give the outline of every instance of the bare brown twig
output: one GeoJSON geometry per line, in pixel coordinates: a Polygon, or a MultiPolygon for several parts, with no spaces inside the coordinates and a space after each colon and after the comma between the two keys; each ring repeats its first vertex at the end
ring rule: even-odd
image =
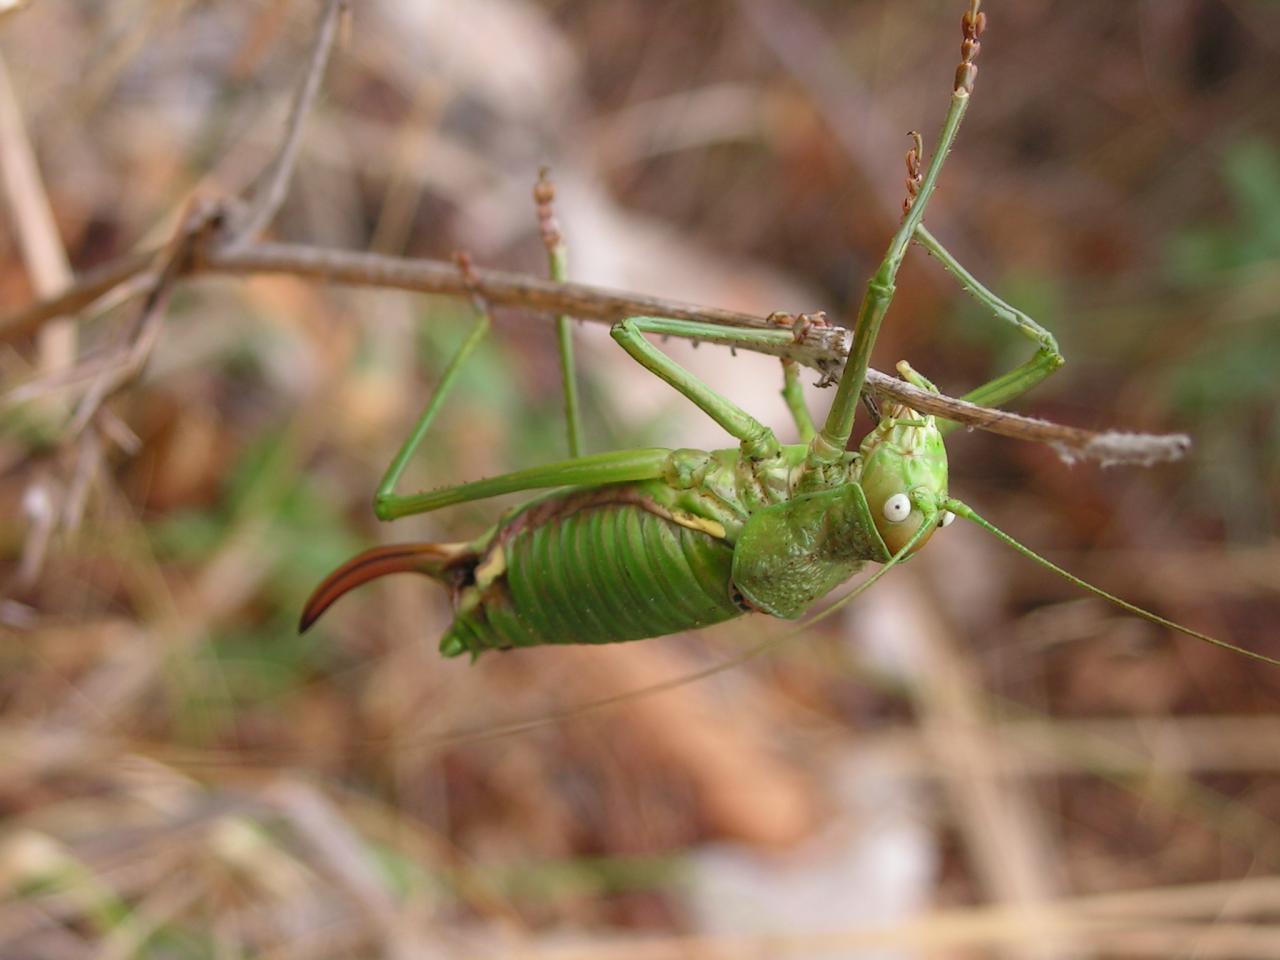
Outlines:
{"type": "MultiPolygon", "coordinates": [[[[473,269],[474,289],[468,286],[453,263],[285,244],[264,243],[242,248],[210,250],[196,268],[207,272],[237,274],[280,273],[360,286],[370,286],[452,296],[469,296],[478,291],[490,304],[526,308],[545,313],[565,313],[587,320],[612,323],[627,316],[650,315],[692,320],[733,328],[777,330],[777,325],[765,318],[739,312],[699,306],[659,297],[618,291],[577,283],[560,283],[531,276],[481,268],[473,269]]],[[[798,343],[781,344],[779,352],[820,371],[843,361],[848,332],[838,327],[812,330],[798,343]]]]}
{"type": "MultiPolygon", "coordinates": [[[[868,383],[877,394],[907,403],[919,410],[1005,436],[1053,445],[1065,459],[1097,460],[1105,464],[1131,463],[1145,465],[1179,459],[1191,446],[1186,435],[1150,435],[1111,431],[1100,433],[979,406],[946,396],[932,394],[878,371],[869,370],[868,383]]],[[[213,272],[246,273],[280,272],[332,281],[461,296],[471,294],[454,266],[445,263],[277,244],[260,244],[250,248],[215,252],[200,266],[213,272]]],[[[475,269],[475,288],[491,303],[572,314],[583,319],[610,322],[632,315],[655,315],[754,329],[777,327],[770,319],[571,283],[559,284],[523,275],[475,269]]],[[[779,354],[824,372],[842,362],[848,348],[848,331],[838,326],[810,326],[793,348],[780,349],[779,354]]]]}
{"type": "MultiPolygon", "coordinates": [[[[743,313],[574,283],[558,283],[527,275],[475,268],[472,273],[474,287],[469,287],[454,263],[278,243],[261,243],[232,247],[208,242],[196,245],[186,269],[195,274],[287,274],[338,283],[461,297],[478,293],[491,304],[525,308],[547,313],[567,313],[586,320],[611,323],[630,315],[651,315],[693,320],[732,328],[777,329],[776,321],[743,313]]],[[[1052,445],[1066,460],[1092,460],[1108,464],[1148,465],[1179,459],[1191,446],[1185,434],[1153,435],[1110,431],[1100,433],[979,406],[951,397],[929,393],[888,375],[871,369],[866,382],[876,394],[911,405],[915,409],[997,434],[1052,445]]],[[[777,353],[825,373],[842,362],[848,348],[848,330],[837,326],[810,326],[798,340],[779,346],[777,353]]],[[[131,276],[124,268],[143,259],[136,257],[115,269],[103,268],[98,275],[73,286],[69,294],[89,303],[111,288],[101,278],[131,276]],[[82,285],[95,287],[93,295],[77,291],[82,285]]],[[[38,304],[19,314],[0,319],[0,338],[16,327],[26,328],[42,316],[53,316],[66,310],[38,304]]]]}
{"type": "Polygon", "coordinates": [[[44,324],[57,317],[82,311],[111,291],[145,271],[161,253],[161,249],[153,249],[123,256],[87,271],[57,295],[39,300],[25,307],[0,316],[0,341],[12,342],[36,333],[44,324]]]}
{"type": "Polygon", "coordinates": [[[164,264],[151,284],[141,312],[117,354],[107,359],[79,403],[68,428],[70,435],[77,435],[96,414],[105,400],[141,372],[159,336],[165,313],[174,285],[202,237],[211,231],[219,229],[222,223],[222,210],[219,205],[194,200],[169,246],[164,264]]]}

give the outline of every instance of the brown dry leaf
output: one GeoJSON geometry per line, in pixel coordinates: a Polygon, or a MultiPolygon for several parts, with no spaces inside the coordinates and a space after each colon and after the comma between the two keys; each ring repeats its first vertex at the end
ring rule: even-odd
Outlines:
{"type": "MultiPolygon", "coordinates": [[[[784,759],[773,731],[784,722],[770,698],[754,691],[744,678],[736,677],[732,696],[719,697],[711,683],[702,682],[628,700],[610,709],[609,725],[623,734],[637,753],[674,766],[692,784],[702,818],[714,834],[770,847],[794,843],[814,827],[819,811],[813,783],[803,770],[784,759]]],[[[622,644],[603,658],[594,650],[563,650],[569,668],[564,675],[572,700],[614,696],[692,672],[698,665],[668,644],[622,644]]]]}
{"type": "Polygon", "coordinates": [[[162,387],[146,395],[134,424],[143,445],[142,453],[128,464],[129,487],[135,498],[151,509],[165,511],[208,503],[218,492],[227,459],[235,454],[235,438],[229,434],[220,412],[206,391],[192,389],[199,376],[187,379],[182,393],[162,387]]]}

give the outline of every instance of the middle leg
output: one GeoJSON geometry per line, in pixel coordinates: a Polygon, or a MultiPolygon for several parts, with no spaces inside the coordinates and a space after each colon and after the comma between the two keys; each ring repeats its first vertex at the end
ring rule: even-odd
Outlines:
{"type": "MultiPolygon", "coordinates": [[[[726,336],[726,327],[671,318],[631,317],[621,321],[612,328],[612,336],[636,361],[675,388],[705,412],[740,443],[744,455],[753,460],[769,459],[779,456],[781,448],[772,430],[720,394],[646,340],[645,334],[670,335],[697,340],[722,341],[726,336]]],[[[747,348],[755,346],[773,346],[790,340],[791,332],[778,330],[733,329],[731,341],[747,348]]]]}
{"type": "MultiPolygon", "coordinates": [[[[965,394],[962,399],[980,405],[992,407],[1001,406],[1026,392],[1062,366],[1065,361],[1052,334],[1026,314],[1004,301],[979,282],[921,223],[915,229],[914,239],[942,264],[944,268],[956,278],[964,290],[990,310],[995,317],[1012,325],[1037,345],[1035,355],[1022,364],[965,394]]],[[[953,421],[943,421],[939,427],[946,433],[958,426],[953,421]]]]}

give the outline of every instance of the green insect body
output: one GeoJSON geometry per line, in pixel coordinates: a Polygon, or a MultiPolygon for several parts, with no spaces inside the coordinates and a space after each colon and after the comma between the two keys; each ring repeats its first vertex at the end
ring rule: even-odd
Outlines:
{"type": "Polygon", "coordinates": [[[501,560],[493,578],[478,579],[460,598],[457,620],[443,638],[440,649],[447,655],[495,648],[558,643],[602,643],[638,639],[714,624],[741,614],[728,589],[733,551],[727,542],[703,531],[673,522],[642,501],[633,501],[624,487],[621,499],[575,509],[572,496],[552,505],[572,511],[507,536],[512,527],[505,527],[490,545],[490,558],[501,560]]]}
{"type": "Polygon", "coordinates": [[[425,574],[451,587],[456,617],[439,644],[444,656],[555,643],[605,643],[640,639],[715,624],[755,610],[784,618],[798,618],[828,591],[856,573],[868,559],[885,564],[893,555],[887,542],[903,546],[925,518],[914,510],[896,522],[885,518],[884,503],[914,487],[931,489],[937,502],[945,498],[946,452],[933,419],[906,411],[882,421],[856,454],[846,454],[835,474],[845,479],[833,488],[804,492],[807,445],[783,445],[774,457],[753,461],[734,449],[706,452],[694,450],[651,451],[662,456],[660,478],[567,490],[525,504],[471,544],[422,544],[372,549],[345,564],[319,588],[307,615],[310,622],[339,595],[377,575],[407,571],[425,574]],[[863,488],[864,474],[882,518],[878,527],[863,488]]]}
{"type": "MultiPolygon", "coordinates": [[[[1280,661],[1222,642],[1143,610],[1073,576],[997,529],[964,503],[949,497],[944,433],[956,426],[895,403],[853,453],[848,448],[873,346],[894,293],[895,276],[910,244],[921,244],[984,308],[1036,344],[1034,357],[963,396],[970,402],[995,407],[1018,397],[1061,366],[1064,361],[1050,332],[988,290],[923,226],[923,214],[970,100],[985,17],[974,0],[962,19],[962,59],[937,147],[925,173],[919,135],[907,156],[908,196],[904,216],[864,294],[849,351],[822,429],[815,429],[800,392],[796,363],[783,359],[783,395],[803,443],[783,446],[772,431],[662,353],[648,338],[673,336],[786,356],[801,326],[815,320],[795,317],[790,328],[741,328],[662,317],[629,317],[613,326],[612,336],[632,358],[693,402],[739,442],[738,448],[714,451],[646,449],[582,455],[568,319],[557,319],[570,460],[423,493],[398,495],[396,485],[429,429],[461,366],[490,328],[488,314],[479,301],[475,328],[453,357],[413,431],[391,463],[375,496],[375,512],[383,521],[519,491],[554,490],[512,512],[472,543],[399,545],[368,550],[342,565],[319,586],[302,611],[304,630],[344,593],[376,577],[401,571],[425,574],[450,588],[456,617],[440,643],[446,656],[544,644],[621,642],[706,626],[756,611],[786,619],[797,618],[869,560],[883,565],[867,584],[910,556],[957,514],[1076,585],[1156,624],[1273,664],[1280,661]]],[[[552,278],[564,281],[565,253],[557,231],[546,232],[552,278]]],[[[903,361],[898,372],[915,387],[937,393],[935,387],[903,361]]],[[[554,191],[542,179],[534,192],[541,211],[548,208],[554,191]]]]}

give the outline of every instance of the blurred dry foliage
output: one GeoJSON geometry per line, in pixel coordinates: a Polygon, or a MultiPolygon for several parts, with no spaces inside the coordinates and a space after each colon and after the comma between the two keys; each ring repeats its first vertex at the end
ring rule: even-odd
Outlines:
{"type": "MultiPolygon", "coordinates": [[[[446,663],[433,650],[448,615],[444,596],[424,582],[389,582],[354,593],[303,639],[293,626],[309,587],[358,546],[384,539],[473,536],[500,507],[482,503],[377,529],[368,506],[373,487],[467,323],[460,303],[278,278],[211,278],[179,282],[145,374],[76,437],[66,433],[67,391],[4,407],[0,445],[0,630],[0,955],[7,957],[850,956],[871,949],[946,955],[1280,956],[1280,674],[1109,610],[959,524],[842,617],[716,677],[572,717],[574,706],[714,665],[781,627],[761,620],[611,649],[539,649],[446,663]]],[[[1047,449],[972,433],[952,441],[952,488],[1025,541],[1133,601],[1272,656],[1280,655],[1280,416],[1280,128],[1280,5],[1246,0],[1051,3],[993,4],[974,103],[928,222],[975,273],[1058,334],[1069,365],[1019,406],[1063,422],[1192,432],[1198,449],[1186,463],[1147,471],[1066,467],[1047,449]]],[[[358,3],[330,66],[274,236],[333,247],[441,258],[465,248],[478,265],[544,271],[529,191],[541,163],[551,164],[574,279],[745,311],[825,309],[846,322],[898,215],[905,130],[938,127],[958,44],[956,0],[808,3],[797,0],[480,0],[416,3],[358,3]]],[[[34,1],[0,19],[0,147],[10,211],[0,241],[0,288],[6,308],[57,290],[69,274],[167,239],[190,196],[241,196],[271,157],[319,15],[313,2],[195,3],[34,1]],[[37,176],[13,180],[28,138],[37,176]]],[[[413,474],[423,487],[562,457],[554,344],[545,320],[505,310],[413,474]]],[[[979,313],[918,250],[909,257],[876,357],[883,368],[901,356],[956,393],[1015,363],[1026,347],[979,313]]],[[[628,363],[600,329],[580,330],[589,446],[722,444],[701,415],[628,363]]],[[[95,310],[37,346],[31,337],[0,346],[5,392],[34,372],[108,351],[138,318],[136,301],[95,310]]],[[[776,360],[671,349],[774,424],[783,423],[776,360]]]]}

